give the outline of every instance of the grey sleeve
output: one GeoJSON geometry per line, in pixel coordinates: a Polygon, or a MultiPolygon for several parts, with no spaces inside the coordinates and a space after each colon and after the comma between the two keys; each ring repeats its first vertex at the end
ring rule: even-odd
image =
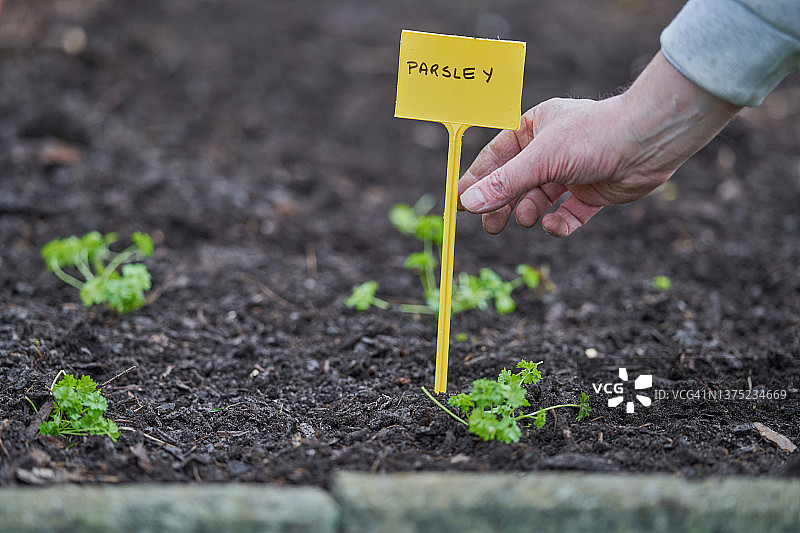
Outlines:
{"type": "Polygon", "coordinates": [[[680,12],[661,34],[661,49],[668,61],[697,85],[719,97],[739,106],[757,106],[789,72],[800,70],[800,0],[689,0],[680,12]]]}

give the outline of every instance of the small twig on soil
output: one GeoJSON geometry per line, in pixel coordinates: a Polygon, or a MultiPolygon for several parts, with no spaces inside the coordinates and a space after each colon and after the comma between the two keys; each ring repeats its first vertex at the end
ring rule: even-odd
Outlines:
{"type": "Polygon", "coordinates": [[[698,378],[696,378],[694,379],[709,391],[711,391],[713,390],[709,387],[698,378]]]}
{"type": "Polygon", "coordinates": [[[761,423],[757,422],[753,422],[754,427],[762,437],[774,444],[783,452],[792,453],[796,451],[797,447],[789,438],[761,423]]]}
{"type": "Polygon", "coordinates": [[[266,296],[272,299],[282,305],[294,311],[303,312],[304,309],[286,300],[272,290],[263,283],[248,276],[241,275],[240,279],[250,282],[258,286],[259,290],[266,296]]]}
{"type": "Polygon", "coordinates": [[[39,357],[39,359],[44,358],[44,355],[39,348],[35,342],[32,346],[33,346],[34,350],[38,353],[39,357]]]}
{"type": "Polygon", "coordinates": [[[5,418],[0,426],[0,448],[6,456],[6,457],[10,457],[10,455],[8,451],[3,443],[2,438],[2,432],[7,428],[9,424],[9,420],[5,418]]]}
{"type": "Polygon", "coordinates": [[[179,443],[173,439],[168,435],[167,435],[162,431],[157,428],[152,428],[155,432],[159,433],[162,438],[173,442],[165,442],[167,445],[173,448],[179,448],[179,443]]]}
{"type": "Polygon", "coordinates": [[[162,293],[166,291],[175,281],[183,271],[186,265],[186,260],[182,260],[165,281],[157,287],[150,291],[146,301],[146,305],[150,305],[160,297],[162,293]]]}
{"type": "Polygon", "coordinates": [[[309,276],[314,279],[317,279],[318,275],[317,264],[317,258],[315,248],[313,244],[309,244],[306,249],[306,264],[309,276]]]}
{"type": "Polygon", "coordinates": [[[477,363],[490,357],[489,355],[482,355],[480,356],[474,356],[468,360],[465,359],[465,366],[471,366],[477,363]]]}
{"type": "Polygon", "coordinates": [[[166,446],[173,446],[168,443],[162,440],[152,436],[146,433],[143,433],[143,436],[153,441],[163,445],[166,446]]]}
{"type": "Polygon", "coordinates": [[[175,445],[171,444],[146,433],[143,433],[143,436],[157,443],[161,444],[164,448],[164,450],[168,452],[180,460],[185,459],[179,447],[175,445]]]}
{"type": "Polygon", "coordinates": [[[385,451],[380,451],[375,458],[370,468],[370,473],[374,473],[377,472],[380,466],[385,460],[386,455],[385,451]]]}
{"type": "Polygon", "coordinates": [[[36,415],[31,425],[26,430],[27,438],[34,439],[39,432],[38,426],[47,419],[48,419],[52,411],[53,407],[52,401],[47,401],[36,411],[36,415]]]}
{"type": "Polygon", "coordinates": [[[121,372],[108,380],[101,384],[98,388],[102,389],[103,387],[120,377],[128,373],[136,368],[135,364],[134,366],[131,367],[121,372]]]}

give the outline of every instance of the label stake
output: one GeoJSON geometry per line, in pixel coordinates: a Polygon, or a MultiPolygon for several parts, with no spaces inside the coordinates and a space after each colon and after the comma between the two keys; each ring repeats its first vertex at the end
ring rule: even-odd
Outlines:
{"type": "Polygon", "coordinates": [[[447,128],[449,138],[443,233],[434,392],[446,393],[447,379],[456,218],[462,135],[470,126],[478,126],[503,129],[517,129],[519,125],[525,50],[524,42],[472,38],[404,30],[401,35],[395,117],[441,122],[447,128]]]}

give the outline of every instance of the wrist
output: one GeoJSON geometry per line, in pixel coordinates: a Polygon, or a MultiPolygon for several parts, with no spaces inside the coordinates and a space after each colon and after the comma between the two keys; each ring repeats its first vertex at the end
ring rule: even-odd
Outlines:
{"type": "Polygon", "coordinates": [[[654,171],[672,172],[713,138],[741,108],[721,99],[699,87],[680,72],[659,52],[627,91],[619,97],[629,131],[639,146],[639,157],[645,158],[654,171]]]}

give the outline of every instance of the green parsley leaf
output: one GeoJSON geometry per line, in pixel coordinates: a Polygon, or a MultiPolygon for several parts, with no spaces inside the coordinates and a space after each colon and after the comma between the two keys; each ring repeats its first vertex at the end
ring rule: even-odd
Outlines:
{"type": "Polygon", "coordinates": [[[538,429],[543,428],[546,423],[546,410],[539,410],[536,415],[532,422],[534,426],[538,429]]]}
{"type": "Polygon", "coordinates": [[[516,367],[523,370],[518,375],[522,378],[522,383],[529,384],[536,384],[541,380],[542,376],[541,372],[537,369],[540,363],[531,361],[521,360],[516,367]]]}
{"type": "Polygon", "coordinates": [[[522,277],[523,281],[528,288],[533,290],[537,288],[541,281],[541,275],[539,271],[526,264],[521,264],[517,266],[516,272],[522,277]]]}
{"type": "Polygon", "coordinates": [[[74,236],[63,239],[56,239],[49,242],[42,248],[41,254],[45,261],[49,270],[53,271],[57,268],[65,268],[75,266],[80,257],[82,247],[81,240],[74,236]]]}
{"type": "Polygon", "coordinates": [[[414,235],[416,231],[418,222],[418,217],[415,213],[412,207],[406,204],[397,204],[390,209],[389,214],[389,218],[393,225],[404,235],[414,235]]]}
{"type": "Polygon", "coordinates": [[[424,271],[428,269],[433,269],[438,264],[432,253],[425,251],[422,252],[416,252],[409,255],[403,264],[404,268],[412,270],[424,271]]]}
{"type": "Polygon", "coordinates": [[[79,238],[74,236],[63,239],[55,239],[45,244],[41,252],[48,269],[65,282],[78,289],[81,300],[85,306],[106,303],[111,309],[120,313],[130,312],[145,305],[144,291],[149,290],[151,286],[150,274],[143,263],[130,263],[137,258],[143,258],[152,254],[154,245],[149,235],[141,232],[134,233],[133,238],[134,244],[120,252],[111,251],[109,246],[118,240],[116,232],[104,235],[97,231],[92,231],[79,238]],[[76,275],[69,274],[65,269],[76,269],[76,275]]]}
{"type": "Polygon", "coordinates": [[[581,391],[581,397],[579,405],[579,411],[577,417],[578,421],[588,417],[591,411],[589,396],[585,392],[581,391]]]}
{"type": "Polygon", "coordinates": [[[538,383],[541,379],[541,373],[538,368],[539,363],[521,359],[516,366],[520,371],[515,374],[507,369],[503,369],[496,380],[482,378],[473,381],[471,392],[452,396],[448,401],[449,405],[459,409],[466,417],[466,421],[456,416],[426,392],[437,404],[460,422],[466,424],[470,432],[485,440],[498,440],[505,443],[518,442],[521,437],[520,421],[530,419],[530,426],[541,429],[545,425],[548,411],[559,408],[570,407],[579,408],[578,420],[585,418],[590,410],[588,396],[582,392],[580,404],[565,404],[542,408],[528,413],[524,412],[523,408],[531,406],[526,396],[528,391],[522,385],[538,383]]]}
{"type": "Polygon", "coordinates": [[[105,302],[106,298],[106,284],[101,277],[93,277],[85,282],[79,292],[80,297],[84,305],[88,307],[105,302]]]}
{"type": "Polygon", "coordinates": [[[132,240],[138,249],[138,250],[143,257],[149,257],[153,254],[154,248],[154,244],[152,239],[150,235],[145,233],[139,232],[138,231],[133,233],[132,240]]]}
{"type": "Polygon", "coordinates": [[[662,275],[658,275],[653,278],[652,281],[653,286],[658,289],[664,291],[668,291],[671,287],[671,281],[669,277],[662,275]]]}
{"type": "Polygon", "coordinates": [[[462,393],[455,396],[449,397],[448,404],[461,410],[464,414],[468,414],[475,404],[470,395],[462,393]]]}
{"type": "Polygon", "coordinates": [[[97,384],[88,375],[76,380],[71,374],[65,374],[61,380],[53,384],[51,391],[54,399],[54,403],[50,418],[42,422],[38,427],[41,434],[53,436],[64,436],[105,435],[116,441],[119,436],[119,430],[115,423],[102,417],[108,407],[107,400],[97,388],[97,384]]]}
{"type": "Polygon", "coordinates": [[[442,216],[429,215],[425,215],[418,218],[416,227],[414,232],[415,236],[424,242],[429,242],[438,245],[442,245],[444,222],[442,216]]]}
{"type": "Polygon", "coordinates": [[[374,281],[368,281],[357,286],[353,290],[351,294],[345,302],[345,305],[350,308],[355,308],[359,311],[363,311],[367,309],[372,305],[375,293],[378,288],[378,282],[374,281]]]}

